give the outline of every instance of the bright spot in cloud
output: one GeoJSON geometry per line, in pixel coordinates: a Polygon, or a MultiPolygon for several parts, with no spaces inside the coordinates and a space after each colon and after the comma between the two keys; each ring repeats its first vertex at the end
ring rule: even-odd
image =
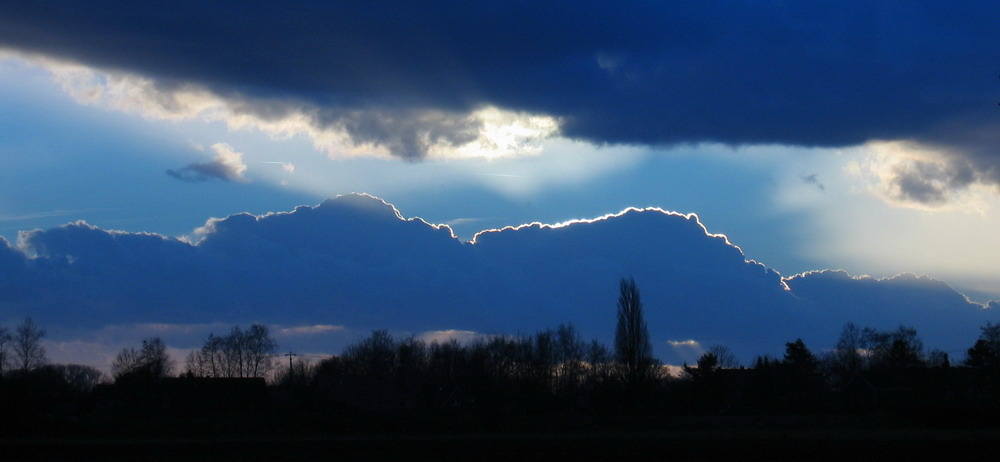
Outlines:
{"type": "Polygon", "coordinates": [[[911,142],[873,142],[866,145],[867,157],[863,160],[849,163],[845,168],[848,173],[867,182],[869,191],[890,205],[928,211],[962,210],[980,213],[985,212],[991,199],[996,197],[996,188],[984,184],[978,180],[975,170],[969,163],[942,150],[911,142]]]}
{"type": "Polygon", "coordinates": [[[0,50],[0,60],[14,60],[47,70],[64,91],[80,104],[93,105],[136,114],[148,119],[175,121],[200,120],[204,122],[223,122],[231,131],[248,130],[261,131],[277,141],[303,136],[311,141],[314,148],[334,158],[371,157],[437,158],[444,159],[482,158],[491,159],[539,154],[543,149],[542,142],[559,134],[559,121],[551,116],[510,111],[491,106],[484,106],[466,114],[429,110],[412,110],[389,112],[382,110],[354,110],[346,112],[334,112],[303,103],[271,99],[225,98],[195,84],[163,85],[150,78],[123,72],[102,70],[40,56],[0,50]]]}
{"type": "Polygon", "coordinates": [[[493,107],[485,107],[474,112],[470,116],[480,127],[478,137],[470,143],[450,149],[432,150],[432,155],[436,157],[481,158],[492,159],[525,155],[537,155],[543,151],[542,142],[558,133],[559,122],[553,117],[506,111],[493,107]]]}

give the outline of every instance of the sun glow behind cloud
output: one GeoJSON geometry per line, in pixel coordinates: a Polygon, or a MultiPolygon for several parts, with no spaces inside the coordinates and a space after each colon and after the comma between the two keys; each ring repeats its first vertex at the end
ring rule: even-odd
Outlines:
{"type": "Polygon", "coordinates": [[[479,134],[475,141],[450,149],[432,150],[432,156],[437,157],[473,158],[481,157],[489,160],[506,157],[514,157],[522,155],[539,155],[543,149],[542,142],[558,134],[559,128],[558,120],[549,116],[504,111],[494,107],[485,107],[474,112],[470,117],[478,120],[480,125],[479,134]]]}
{"type": "Polygon", "coordinates": [[[866,157],[863,161],[850,162],[846,168],[849,173],[866,181],[871,192],[891,205],[926,211],[949,211],[956,210],[984,214],[997,199],[997,185],[988,185],[980,181],[972,165],[949,154],[946,150],[911,142],[872,142],[865,145],[866,157]]]}
{"type": "Polygon", "coordinates": [[[802,227],[796,252],[814,260],[814,265],[846,269],[853,273],[887,276],[909,271],[949,281],[962,290],[975,291],[977,300],[1000,296],[1000,266],[996,257],[1000,252],[1000,244],[992,237],[1000,224],[1000,195],[991,187],[973,180],[965,181],[946,153],[916,144],[879,142],[855,148],[838,150],[804,150],[796,156],[783,159],[784,181],[777,185],[774,197],[777,212],[803,216],[802,227]],[[824,185],[823,190],[801,179],[804,172],[817,172],[824,185]]]}
{"type": "Polygon", "coordinates": [[[0,50],[0,59],[11,72],[41,71],[78,104],[139,116],[161,129],[187,139],[189,145],[210,145],[220,157],[210,163],[228,167],[224,178],[243,182],[263,179],[269,183],[325,198],[353,191],[378,191],[387,194],[440,185],[456,187],[482,186],[510,197],[525,198],[545,188],[571,186],[632,166],[649,152],[646,148],[616,145],[600,146],[560,137],[560,121],[555,117],[484,106],[465,114],[428,110],[398,114],[379,111],[332,116],[306,104],[282,100],[250,100],[235,96],[224,98],[194,84],[163,84],[136,74],[108,71],[40,56],[0,50]],[[405,143],[372,135],[357,127],[373,124],[408,133],[416,139],[405,143]],[[243,156],[237,163],[217,152],[220,145],[243,156]],[[257,168],[255,164],[279,162],[283,169],[257,168]],[[423,161],[414,163],[397,160],[419,158],[423,161]],[[407,146],[416,146],[417,154],[406,150],[407,146]],[[311,155],[318,151],[326,156],[311,155]]]}
{"type": "Polygon", "coordinates": [[[221,122],[232,131],[251,130],[260,131],[275,140],[303,137],[311,141],[313,148],[335,158],[402,156],[406,158],[460,159],[476,158],[495,159],[539,154],[544,149],[543,142],[559,134],[559,120],[547,115],[511,111],[485,105],[465,114],[430,109],[395,112],[384,110],[328,112],[307,103],[278,99],[254,99],[242,96],[222,96],[196,84],[165,84],[139,75],[99,69],[40,56],[0,50],[0,60],[13,61],[18,65],[43,68],[75,102],[136,114],[151,120],[221,122]],[[401,140],[385,133],[394,131],[403,132],[401,140]]]}

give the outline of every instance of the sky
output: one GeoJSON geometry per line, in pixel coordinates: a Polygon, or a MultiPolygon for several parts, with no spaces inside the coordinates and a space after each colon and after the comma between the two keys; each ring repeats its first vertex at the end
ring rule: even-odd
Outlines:
{"type": "Polygon", "coordinates": [[[881,279],[909,272],[943,281],[978,303],[1000,298],[1000,91],[998,10],[989,2],[852,2],[831,2],[570,2],[310,2],[276,5],[254,2],[174,2],[168,7],[109,1],[78,3],[9,1],[0,5],[0,215],[0,235],[16,247],[20,231],[47,230],[80,220],[100,229],[154,234],[196,241],[208,218],[287,211],[353,192],[378,196],[409,217],[449,226],[462,241],[482,230],[535,222],[558,223],[616,213],[633,206],[696,214],[709,233],[725,235],[746,256],[787,277],[813,270],[834,269],[881,279]]]}

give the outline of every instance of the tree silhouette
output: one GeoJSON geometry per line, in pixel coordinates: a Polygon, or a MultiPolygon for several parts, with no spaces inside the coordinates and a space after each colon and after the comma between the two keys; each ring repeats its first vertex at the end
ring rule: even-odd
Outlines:
{"type": "Polygon", "coordinates": [[[981,329],[980,336],[972,347],[968,349],[965,362],[966,366],[977,369],[985,369],[1000,370],[1000,323],[994,324],[988,321],[981,329]]]}
{"type": "Polygon", "coordinates": [[[813,391],[817,386],[820,380],[819,371],[819,362],[816,356],[808,349],[800,337],[793,342],[786,343],[786,350],[782,364],[785,371],[785,376],[790,386],[803,391],[813,391]]]}
{"type": "Polygon", "coordinates": [[[806,346],[801,338],[793,342],[786,343],[786,351],[784,357],[784,363],[790,368],[811,373],[815,372],[818,365],[818,361],[815,356],[806,346]]]}
{"type": "Polygon", "coordinates": [[[397,365],[397,355],[396,343],[392,336],[385,330],[377,330],[372,332],[371,336],[354,345],[347,347],[342,356],[344,360],[350,362],[356,369],[358,374],[378,380],[384,380],[394,373],[397,365]]]}
{"type": "Polygon", "coordinates": [[[685,372],[692,378],[697,381],[702,381],[707,379],[713,375],[719,368],[719,360],[715,353],[709,352],[704,352],[698,359],[695,367],[691,367],[686,364],[683,367],[685,372]]]}
{"type": "Polygon", "coordinates": [[[865,338],[866,348],[870,353],[869,361],[872,368],[887,368],[894,369],[924,366],[923,343],[917,335],[916,329],[905,326],[900,326],[894,331],[879,331],[868,328],[864,329],[863,336],[865,338]]]}
{"type": "Polygon", "coordinates": [[[861,371],[864,366],[864,358],[860,352],[863,348],[864,340],[862,330],[852,322],[848,322],[843,328],[837,342],[835,351],[833,353],[833,370],[841,382],[848,383],[855,375],[861,371]]]}
{"type": "Polygon", "coordinates": [[[997,351],[990,346],[989,342],[983,339],[978,339],[974,345],[967,350],[967,356],[965,361],[965,365],[971,368],[978,369],[988,369],[996,367],[1000,358],[997,351]]]}
{"type": "Polygon", "coordinates": [[[171,374],[174,365],[166,351],[166,344],[158,337],[143,339],[139,350],[129,347],[121,350],[112,364],[111,369],[112,374],[116,381],[129,377],[155,379],[166,377],[171,374]]]}
{"type": "Polygon", "coordinates": [[[722,345],[714,345],[707,350],[715,356],[717,360],[718,367],[724,369],[735,369],[740,367],[740,363],[734,352],[729,347],[722,345]]]}
{"type": "Polygon", "coordinates": [[[101,383],[104,376],[102,372],[92,367],[78,364],[58,364],[46,366],[59,375],[65,382],[71,391],[78,394],[90,393],[97,385],[101,383]]]}
{"type": "Polygon", "coordinates": [[[925,362],[928,367],[939,368],[947,368],[951,367],[951,363],[950,358],[947,352],[937,349],[933,349],[928,354],[925,362]]]}
{"type": "Polygon", "coordinates": [[[0,377],[2,377],[5,369],[10,360],[10,353],[12,337],[6,327],[0,326],[0,377]]]}
{"type": "Polygon", "coordinates": [[[618,302],[617,323],[614,344],[616,361],[621,370],[623,378],[627,384],[634,385],[652,378],[656,362],[652,355],[652,348],[646,323],[643,314],[643,309],[638,288],[632,278],[626,281],[623,277],[620,282],[620,294],[618,302]]]}
{"type": "Polygon", "coordinates": [[[555,359],[557,366],[555,385],[556,390],[563,391],[575,390],[582,383],[585,370],[584,363],[584,352],[585,346],[572,324],[566,325],[561,324],[557,329],[555,335],[555,359]]]}
{"type": "Polygon", "coordinates": [[[267,326],[260,324],[252,324],[247,330],[242,333],[242,361],[244,368],[244,377],[261,377],[267,375],[274,367],[274,356],[277,351],[278,345],[271,337],[267,326]]]}
{"type": "Polygon", "coordinates": [[[26,373],[47,363],[46,351],[41,344],[41,340],[46,334],[45,330],[39,329],[30,316],[22,324],[17,327],[13,336],[13,350],[15,357],[15,365],[22,373],[26,373]]]}
{"type": "Polygon", "coordinates": [[[190,353],[186,361],[186,371],[192,375],[200,377],[264,377],[273,369],[278,345],[271,337],[267,327],[260,324],[253,324],[245,331],[236,326],[232,328],[229,334],[224,336],[217,336],[213,333],[206,339],[201,349],[190,353]]]}
{"type": "Polygon", "coordinates": [[[905,339],[900,338],[895,340],[891,343],[885,365],[892,368],[906,368],[919,367],[924,365],[924,361],[921,354],[905,339]]]}

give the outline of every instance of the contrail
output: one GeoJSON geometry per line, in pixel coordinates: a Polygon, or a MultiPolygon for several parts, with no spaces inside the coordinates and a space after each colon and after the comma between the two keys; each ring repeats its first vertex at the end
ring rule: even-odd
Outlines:
{"type": "Polygon", "coordinates": [[[475,172],[470,174],[474,175],[488,176],[505,177],[518,178],[522,178],[525,176],[521,175],[508,174],[492,173],[475,172]]]}
{"type": "Polygon", "coordinates": [[[295,168],[294,164],[290,162],[270,161],[258,161],[259,163],[270,164],[274,164],[281,165],[284,170],[290,173],[294,172],[295,168]]]}

